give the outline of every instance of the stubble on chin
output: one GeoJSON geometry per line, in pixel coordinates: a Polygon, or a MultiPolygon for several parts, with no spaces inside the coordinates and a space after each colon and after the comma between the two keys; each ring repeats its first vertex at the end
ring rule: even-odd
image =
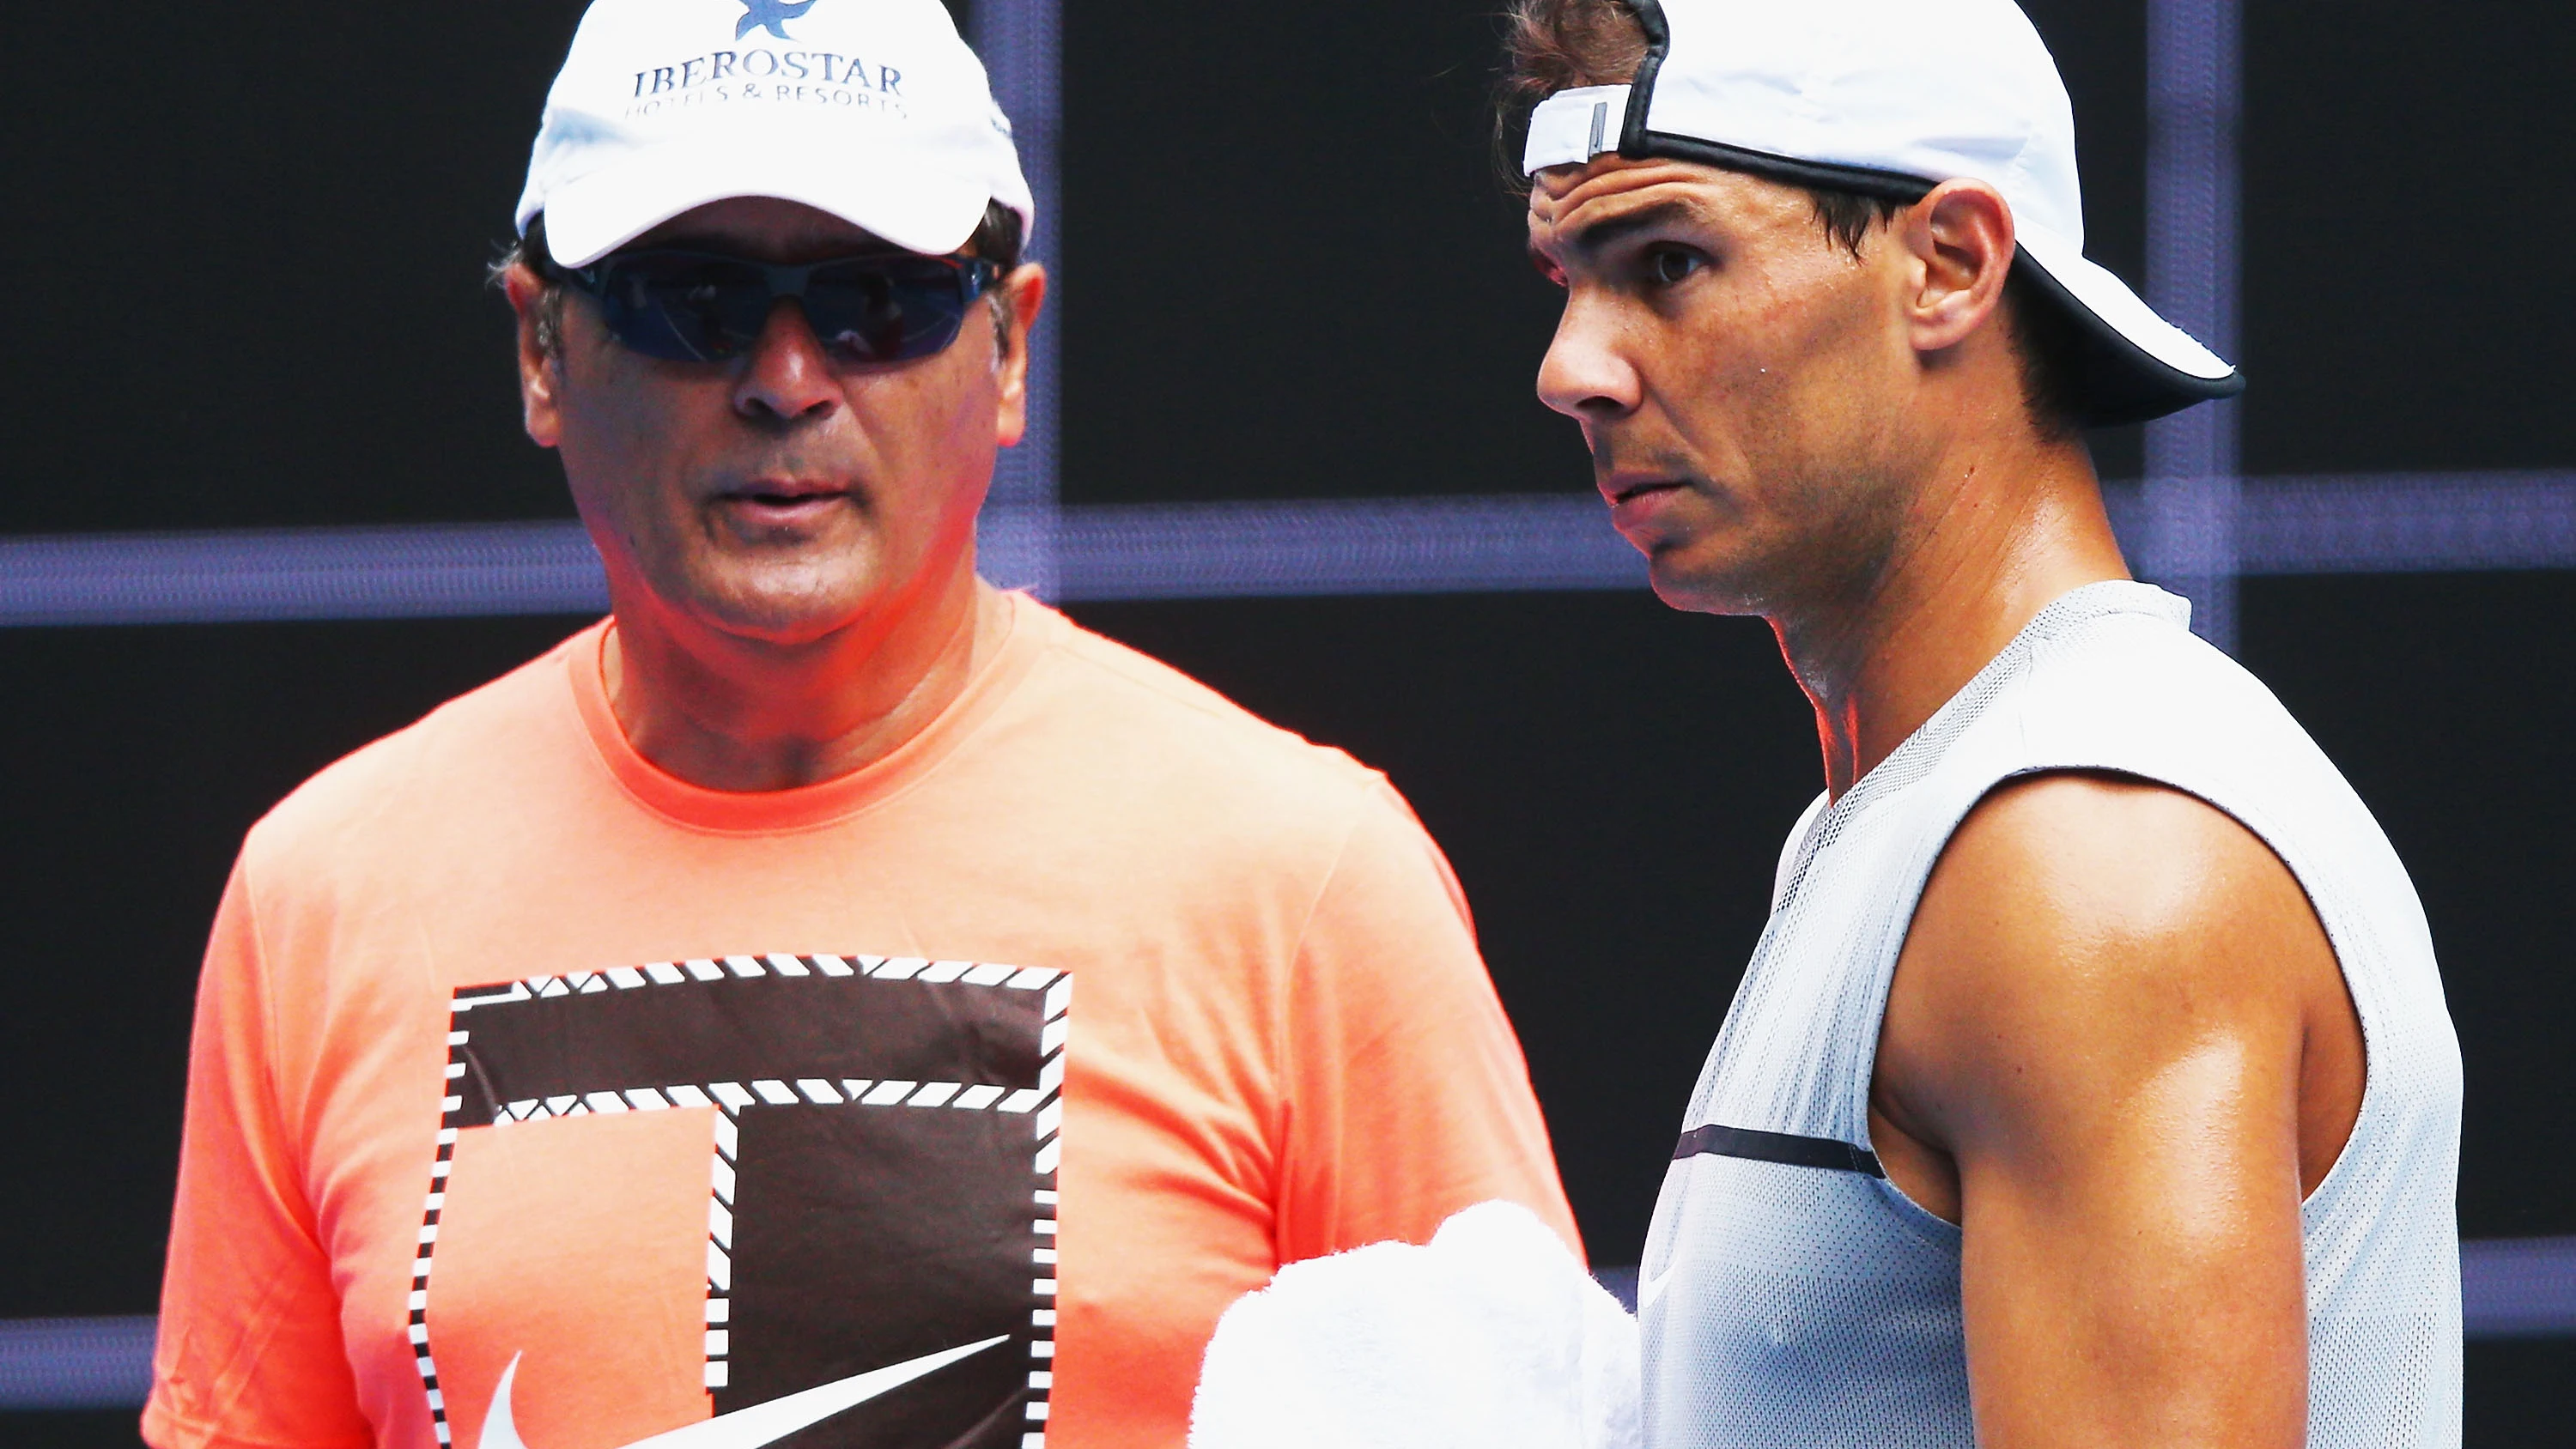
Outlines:
{"type": "Polygon", "coordinates": [[[1701,484],[1701,520],[1691,534],[1650,552],[1650,576],[1656,595],[1671,607],[1708,614],[1778,618],[1837,610],[1864,601],[1875,592],[1895,558],[1905,512],[1896,490],[1867,480],[1802,478],[1763,484],[1759,505],[1711,497],[1714,491],[1701,484]]]}

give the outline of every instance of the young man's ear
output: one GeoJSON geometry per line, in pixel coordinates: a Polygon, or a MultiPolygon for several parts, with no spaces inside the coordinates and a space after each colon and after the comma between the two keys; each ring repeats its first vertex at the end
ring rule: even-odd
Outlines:
{"type": "Polygon", "coordinates": [[[1960,344],[1999,310],[2017,246],[2010,206],[1996,189],[1983,181],[1956,180],[1944,183],[1903,214],[1898,224],[1899,238],[1913,256],[1919,282],[1909,308],[1913,344],[1919,352],[1942,351],[1960,344]]]}

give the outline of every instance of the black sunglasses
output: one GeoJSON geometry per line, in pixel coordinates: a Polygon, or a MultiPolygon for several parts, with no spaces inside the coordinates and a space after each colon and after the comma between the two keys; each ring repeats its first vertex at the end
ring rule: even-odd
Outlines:
{"type": "Polygon", "coordinates": [[[641,354],[670,361],[717,362],[736,357],[756,344],[778,299],[794,299],[824,346],[854,362],[899,362],[930,356],[945,349],[956,338],[968,309],[1000,276],[1000,268],[983,258],[896,254],[838,259],[797,266],[772,265],[721,254],[668,248],[612,254],[584,267],[566,268],[548,261],[549,274],[598,300],[607,331],[622,345],[641,354]]]}

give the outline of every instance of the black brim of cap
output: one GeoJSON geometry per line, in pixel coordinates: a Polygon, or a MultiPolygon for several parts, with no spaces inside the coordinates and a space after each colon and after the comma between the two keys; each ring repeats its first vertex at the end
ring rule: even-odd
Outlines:
{"type": "Polygon", "coordinates": [[[2088,430],[2151,422],[2201,403],[2237,397],[2247,386],[2241,369],[2215,379],[2189,374],[2153,356],[2088,307],[2025,250],[2017,250],[2016,269],[2040,297],[2070,323],[2077,345],[2068,361],[2077,370],[2068,391],[2082,402],[2080,420],[2088,430]]]}

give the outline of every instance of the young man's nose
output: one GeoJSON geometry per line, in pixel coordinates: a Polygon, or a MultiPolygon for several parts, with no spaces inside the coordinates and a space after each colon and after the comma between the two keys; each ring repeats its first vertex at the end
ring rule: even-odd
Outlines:
{"type": "Polygon", "coordinates": [[[1618,331],[1598,308],[1571,297],[1542,363],[1537,382],[1538,397],[1550,408],[1581,421],[1629,413],[1642,403],[1642,378],[1620,344],[1618,331]]]}

